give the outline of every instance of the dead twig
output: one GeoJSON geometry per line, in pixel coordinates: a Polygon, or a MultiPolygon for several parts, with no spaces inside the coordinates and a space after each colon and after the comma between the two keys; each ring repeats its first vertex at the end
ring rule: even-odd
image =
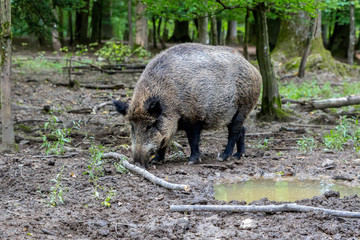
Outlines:
{"type": "Polygon", "coordinates": [[[183,190],[187,191],[191,190],[189,185],[177,184],[173,184],[166,181],[162,179],[157,177],[146,170],[129,163],[124,155],[113,152],[109,152],[109,153],[102,154],[104,158],[113,158],[122,160],[122,165],[126,168],[132,171],[141,175],[148,180],[156,184],[166,188],[168,189],[177,190],[183,190]]]}
{"type": "Polygon", "coordinates": [[[250,205],[252,206],[246,205],[171,205],[170,208],[171,211],[187,212],[198,211],[224,212],[264,212],[268,213],[285,212],[311,212],[315,211],[322,212],[328,214],[332,216],[343,217],[356,218],[360,218],[360,212],[355,212],[336,210],[328,209],[317,207],[306,206],[294,204],[285,204],[281,205],[274,205],[256,206],[250,205]]]}

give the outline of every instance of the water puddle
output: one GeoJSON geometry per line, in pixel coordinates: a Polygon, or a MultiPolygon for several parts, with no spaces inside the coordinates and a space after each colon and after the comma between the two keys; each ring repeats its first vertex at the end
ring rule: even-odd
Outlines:
{"type": "Polygon", "coordinates": [[[215,199],[228,202],[232,200],[245,201],[248,203],[255,200],[258,200],[265,197],[272,201],[294,201],[306,198],[310,198],[321,195],[330,190],[339,191],[342,199],[345,196],[356,194],[360,195],[360,187],[352,187],[340,184],[330,183],[319,180],[314,180],[274,179],[261,179],[257,180],[251,180],[230,184],[220,184],[214,186],[215,192],[215,199]]]}

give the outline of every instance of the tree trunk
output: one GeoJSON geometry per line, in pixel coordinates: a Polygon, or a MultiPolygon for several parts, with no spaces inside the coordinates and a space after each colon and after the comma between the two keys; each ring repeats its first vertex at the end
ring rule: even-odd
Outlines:
{"type": "Polygon", "coordinates": [[[262,77],[263,83],[262,99],[261,106],[261,110],[259,116],[260,118],[270,120],[283,118],[282,114],[284,114],[281,109],[281,98],[278,89],[276,78],[273,67],[271,61],[269,47],[269,42],[267,25],[266,16],[266,9],[264,3],[259,3],[255,8],[253,12],[255,19],[257,27],[257,36],[256,53],[262,77]]]}
{"type": "Polygon", "coordinates": [[[216,17],[217,16],[213,15],[211,17],[210,15],[211,25],[211,45],[218,45],[218,37],[217,22],[216,17]]]}
{"type": "Polygon", "coordinates": [[[101,41],[101,22],[102,16],[101,18],[102,12],[102,0],[98,0],[93,2],[92,11],[91,32],[91,42],[96,42],[100,43],[101,41]]]}
{"type": "Polygon", "coordinates": [[[250,26],[249,19],[250,15],[250,11],[247,8],[247,10],[245,18],[245,33],[243,46],[244,54],[245,59],[249,60],[250,59],[248,51],[249,34],[250,26]]]}
{"type": "Polygon", "coordinates": [[[75,38],[78,44],[87,44],[88,42],[88,28],[89,8],[89,0],[85,0],[85,6],[76,13],[76,21],[75,38]]]}
{"type": "Polygon", "coordinates": [[[327,25],[323,24],[321,26],[321,31],[323,42],[324,47],[326,48],[328,45],[328,31],[329,27],[327,25]]]}
{"type": "Polygon", "coordinates": [[[169,41],[178,43],[179,42],[191,42],[191,39],[189,35],[189,21],[181,21],[175,20],[175,28],[172,36],[169,40],[169,41]]]}
{"type": "Polygon", "coordinates": [[[64,47],[65,42],[64,44],[64,12],[63,8],[59,8],[59,26],[58,30],[59,34],[59,39],[62,47],[63,45],[64,47]]]}
{"type": "Polygon", "coordinates": [[[268,31],[269,36],[269,40],[270,52],[275,48],[277,40],[278,40],[279,33],[281,24],[281,19],[279,18],[275,18],[277,19],[267,19],[268,31]]]}
{"type": "Polygon", "coordinates": [[[208,19],[207,15],[203,17],[200,17],[198,20],[198,31],[199,35],[198,39],[199,43],[203,44],[207,44],[208,42],[208,31],[207,33],[208,25],[208,19]]]}
{"type": "Polygon", "coordinates": [[[73,45],[74,41],[73,26],[73,15],[71,10],[69,11],[68,12],[68,30],[69,44],[70,46],[73,45]]]}
{"type": "Polygon", "coordinates": [[[145,48],[148,48],[148,35],[147,30],[148,32],[147,19],[145,15],[144,16],[145,10],[146,8],[144,4],[142,4],[140,0],[138,0],[136,6],[136,30],[135,43],[145,48]]]}
{"type": "Polygon", "coordinates": [[[222,33],[222,19],[218,18],[217,19],[217,37],[218,37],[217,41],[219,45],[222,45],[221,39],[222,33]]]}
{"type": "Polygon", "coordinates": [[[113,1],[111,0],[103,0],[102,7],[102,12],[101,31],[102,33],[101,38],[107,40],[112,38],[113,36],[113,28],[111,20],[112,14],[113,1]]]}
{"type": "Polygon", "coordinates": [[[333,33],[330,39],[329,45],[329,49],[334,57],[340,58],[344,58],[343,59],[347,58],[347,52],[349,47],[350,25],[351,24],[345,24],[341,25],[337,22],[336,21],[333,33]]]}
{"type": "Polygon", "coordinates": [[[156,18],[154,17],[152,17],[153,30],[153,34],[152,38],[153,36],[152,42],[153,40],[153,48],[156,49],[157,47],[157,43],[156,38],[157,34],[156,25],[156,18]]]}
{"type": "MultiPolygon", "coordinates": [[[[59,37],[59,25],[55,24],[52,29],[51,31],[52,39],[52,46],[53,50],[59,53],[61,48],[61,45],[59,37]]],[[[53,9],[53,13],[56,20],[57,22],[58,20],[58,15],[56,9],[53,9]]]]}
{"type": "Polygon", "coordinates": [[[128,0],[128,19],[129,35],[129,45],[132,49],[133,47],[133,32],[132,15],[132,5],[131,0],[128,0]]]}
{"type": "Polygon", "coordinates": [[[304,52],[302,56],[302,57],[299,68],[298,75],[299,78],[303,78],[305,75],[305,70],[307,59],[310,53],[311,42],[315,33],[317,23],[316,25],[316,23],[317,19],[313,19],[312,21],[311,19],[308,36],[306,40],[304,52]]]}
{"type": "Polygon", "coordinates": [[[228,25],[226,41],[228,45],[231,45],[236,44],[237,36],[237,21],[235,20],[230,20],[232,21],[228,21],[228,25]]]}
{"type": "Polygon", "coordinates": [[[161,48],[164,49],[166,48],[166,44],[165,44],[168,39],[168,35],[167,24],[168,19],[166,17],[164,20],[164,24],[162,37],[161,35],[160,26],[161,28],[162,18],[160,18],[160,20],[158,28],[158,36],[161,44],[161,48]]]}
{"type": "Polygon", "coordinates": [[[2,146],[1,148],[2,152],[14,152],[18,149],[15,143],[14,133],[13,122],[12,110],[11,89],[11,45],[12,41],[11,24],[11,0],[0,0],[0,47],[0,66],[1,88],[1,101],[2,123],[2,146]]]}
{"type": "Polygon", "coordinates": [[[347,51],[348,64],[353,65],[354,59],[355,41],[356,40],[355,36],[356,32],[355,25],[355,13],[354,15],[355,4],[354,0],[352,0],[349,2],[350,18],[350,27],[349,42],[348,53],[347,51]]]}

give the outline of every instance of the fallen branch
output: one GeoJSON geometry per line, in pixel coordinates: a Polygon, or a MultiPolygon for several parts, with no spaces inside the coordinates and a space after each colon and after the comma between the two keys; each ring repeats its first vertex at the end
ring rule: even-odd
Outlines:
{"type": "Polygon", "coordinates": [[[113,152],[108,152],[110,153],[104,153],[103,156],[105,158],[113,158],[122,160],[122,165],[126,168],[132,171],[141,175],[148,180],[156,184],[166,188],[168,189],[177,190],[183,190],[187,191],[191,190],[189,185],[175,184],[170,183],[162,179],[157,177],[150,173],[146,170],[129,163],[124,155],[113,152]]]}
{"type": "Polygon", "coordinates": [[[268,213],[283,212],[309,212],[316,211],[323,212],[332,216],[343,217],[356,218],[360,218],[360,212],[356,212],[344,211],[328,209],[317,207],[313,207],[294,204],[285,204],[281,205],[267,205],[263,206],[243,205],[171,205],[170,208],[171,211],[187,212],[196,211],[203,211],[226,212],[264,212],[268,213]]]}
{"type": "Polygon", "coordinates": [[[339,108],[344,106],[355,105],[359,105],[360,103],[360,96],[348,96],[346,97],[336,98],[321,100],[317,100],[305,101],[299,104],[302,105],[302,109],[306,111],[311,111],[316,109],[335,108],[339,108]]]}
{"type": "Polygon", "coordinates": [[[102,108],[108,105],[113,105],[113,102],[111,101],[107,101],[109,102],[104,102],[97,105],[92,108],[91,107],[76,109],[68,110],[67,113],[84,114],[96,114],[97,111],[102,108]]]}

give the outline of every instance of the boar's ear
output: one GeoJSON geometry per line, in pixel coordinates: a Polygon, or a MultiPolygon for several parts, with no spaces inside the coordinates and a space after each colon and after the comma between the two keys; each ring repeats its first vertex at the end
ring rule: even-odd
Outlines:
{"type": "Polygon", "coordinates": [[[113,99],[113,103],[116,109],[120,114],[125,115],[127,114],[127,112],[129,105],[126,103],[120,101],[114,100],[113,99]]]}
{"type": "Polygon", "coordinates": [[[150,115],[157,117],[162,113],[162,107],[160,103],[160,99],[157,97],[152,97],[147,99],[144,104],[144,108],[148,111],[150,115]]]}

